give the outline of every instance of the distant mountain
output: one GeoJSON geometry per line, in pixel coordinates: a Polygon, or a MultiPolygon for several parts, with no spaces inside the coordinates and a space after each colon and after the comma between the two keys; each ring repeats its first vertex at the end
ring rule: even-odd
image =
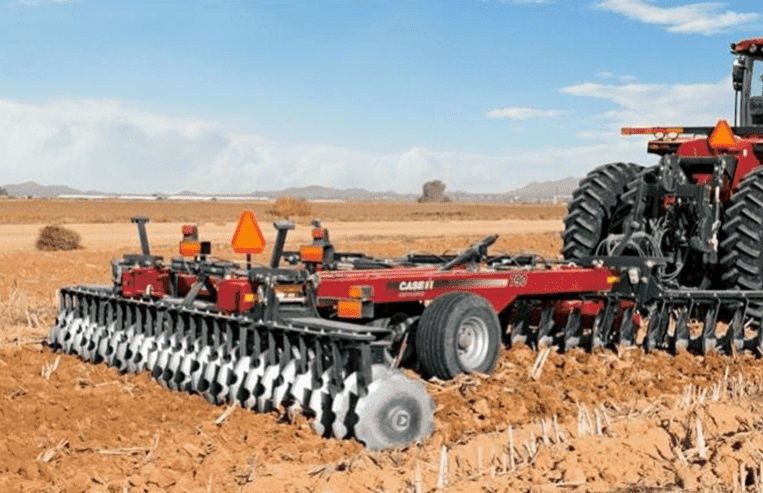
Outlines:
{"type": "MultiPolygon", "coordinates": [[[[567,198],[579,184],[580,178],[568,177],[560,180],[539,182],[533,182],[518,189],[502,193],[479,193],[445,190],[445,195],[456,201],[532,201],[536,200],[550,201],[556,198],[567,198]]],[[[360,188],[342,189],[314,185],[303,187],[293,187],[278,191],[256,191],[247,195],[251,197],[275,199],[279,196],[291,196],[305,198],[309,200],[385,200],[398,201],[416,200],[421,194],[402,194],[392,191],[375,192],[360,188]]],[[[65,195],[113,196],[119,194],[94,191],[83,191],[66,186],[56,185],[41,185],[32,181],[19,184],[11,184],[3,186],[11,196],[31,196],[49,198],[65,195]]],[[[175,194],[148,192],[144,195],[157,197],[178,196],[184,197],[235,196],[227,194],[204,194],[192,191],[185,190],[175,194]]]]}
{"type": "Polygon", "coordinates": [[[19,184],[10,184],[4,186],[10,196],[24,196],[31,195],[37,197],[43,197],[47,198],[70,194],[84,194],[85,192],[65,186],[57,185],[41,185],[32,181],[19,184]]]}
{"type": "Polygon", "coordinates": [[[304,187],[293,187],[278,191],[262,191],[254,192],[250,195],[261,197],[275,198],[279,196],[290,196],[304,198],[314,200],[406,200],[418,197],[418,195],[412,194],[400,194],[392,191],[374,192],[361,188],[339,189],[313,185],[304,187]]]}
{"type": "Polygon", "coordinates": [[[539,182],[534,182],[517,189],[502,193],[477,193],[458,191],[445,191],[445,195],[456,201],[497,201],[501,202],[514,201],[544,201],[563,200],[570,197],[573,191],[577,188],[581,178],[568,177],[563,179],[539,182]]]}
{"type": "MultiPolygon", "coordinates": [[[[445,195],[456,201],[500,201],[523,200],[535,200],[550,201],[556,198],[564,198],[570,196],[577,187],[581,178],[568,177],[564,179],[540,182],[533,182],[518,189],[502,193],[480,193],[445,190],[445,195]]],[[[314,200],[415,200],[422,194],[401,194],[393,191],[375,192],[360,188],[352,188],[343,190],[320,186],[308,186],[306,187],[290,188],[279,191],[269,191],[255,192],[251,195],[262,197],[275,198],[282,195],[301,197],[314,200]]]]}
{"type": "Polygon", "coordinates": [[[581,178],[575,178],[571,176],[563,179],[554,181],[534,182],[506,194],[522,198],[535,198],[545,200],[553,199],[555,197],[571,196],[574,190],[577,188],[581,178]]]}

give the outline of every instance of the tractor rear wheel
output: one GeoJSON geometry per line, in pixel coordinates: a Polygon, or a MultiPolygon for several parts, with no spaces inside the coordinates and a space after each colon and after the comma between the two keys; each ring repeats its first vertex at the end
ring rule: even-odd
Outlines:
{"type": "Polygon", "coordinates": [[[447,380],[461,373],[477,372],[486,373],[491,372],[496,362],[501,343],[501,334],[500,323],[492,306],[481,297],[465,292],[446,293],[436,299],[423,311],[416,334],[416,352],[425,375],[447,380]]]}
{"type": "Polygon", "coordinates": [[[644,168],[634,163],[611,163],[599,167],[590,172],[581,182],[568,206],[568,213],[564,220],[565,228],[563,235],[563,255],[565,259],[574,261],[594,254],[598,246],[610,233],[621,233],[622,225],[611,224],[612,215],[628,184],[644,168]]]}
{"type": "Polygon", "coordinates": [[[743,290],[763,290],[763,168],[758,168],[747,175],[742,181],[738,190],[731,198],[732,204],[726,209],[721,234],[722,239],[720,244],[721,258],[721,266],[720,281],[725,287],[743,290]]]}

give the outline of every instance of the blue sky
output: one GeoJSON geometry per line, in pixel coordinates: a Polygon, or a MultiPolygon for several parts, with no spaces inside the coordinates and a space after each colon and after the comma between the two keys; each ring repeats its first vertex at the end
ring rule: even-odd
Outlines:
{"type": "Polygon", "coordinates": [[[729,43],[763,35],[763,23],[758,2],[691,3],[684,0],[576,0],[314,1],[61,1],[23,0],[0,4],[0,185],[28,181],[118,192],[163,192],[240,193],[309,185],[417,192],[426,180],[441,179],[451,191],[504,192],[532,182],[582,175],[601,163],[624,160],[650,164],[656,160],[645,153],[647,138],[619,136],[622,125],[712,125],[720,118],[733,119],[729,43]]]}

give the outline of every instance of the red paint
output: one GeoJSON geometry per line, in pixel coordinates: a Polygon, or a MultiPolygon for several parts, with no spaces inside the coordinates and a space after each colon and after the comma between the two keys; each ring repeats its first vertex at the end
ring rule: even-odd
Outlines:
{"type": "Polygon", "coordinates": [[[619,278],[610,269],[602,267],[522,270],[488,271],[476,272],[464,269],[440,271],[433,267],[421,268],[403,268],[379,270],[345,271],[321,271],[317,295],[321,304],[330,305],[341,299],[346,299],[350,286],[362,284],[372,286],[372,300],[375,304],[430,301],[445,293],[455,291],[465,291],[481,296],[491,304],[497,313],[501,312],[519,297],[536,297],[544,295],[559,297],[608,292],[619,278]]]}
{"type": "Polygon", "coordinates": [[[763,38],[751,38],[753,39],[748,39],[740,41],[741,42],[736,43],[734,50],[738,53],[740,53],[748,51],[750,47],[754,44],[759,46],[763,45],[763,38]]]}
{"type": "MultiPolygon", "coordinates": [[[[730,184],[731,190],[725,190],[724,196],[729,196],[738,189],[741,181],[749,172],[760,167],[763,156],[756,156],[754,149],[754,144],[763,145],[763,139],[757,136],[741,139],[737,145],[732,149],[717,150],[710,147],[708,143],[708,139],[697,139],[684,142],[678,148],[676,154],[680,156],[693,157],[716,157],[722,154],[728,154],[734,156],[738,160],[735,172],[730,184]]],[[[705,173],[702,174],[698,173],[691,176],[693,182],[702,185],[708,182],[713,177],[705,173]]]]}
{"type": "Polygon", "coordinates": [[[169,276],[169,270],[163,267],[159,268],[153,267],[140,267],[122,273],[122,295],[127,298],[136,298],[148,295],[156,298],[160,298],[166,295],[170,292],[169,276]]]}
{"type": "Polygon", "coordinates": [[[245,278],[233,278],[221,280],[217,286],[218,295],[217,306],[221,311],[229,313],[241,313],[249,311],[254,307],[256,298],[254,294],[255,290],[249,280],[245,278]]]}

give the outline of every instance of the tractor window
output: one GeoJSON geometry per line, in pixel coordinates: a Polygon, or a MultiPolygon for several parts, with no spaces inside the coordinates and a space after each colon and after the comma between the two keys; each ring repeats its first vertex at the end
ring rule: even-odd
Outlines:
{"type": "Polygon", "coordinates": [[[751,96],[759,96],[763,95],[763,60],[755,60],[753,67],[753,70],[751,84],[751,96]]]}

